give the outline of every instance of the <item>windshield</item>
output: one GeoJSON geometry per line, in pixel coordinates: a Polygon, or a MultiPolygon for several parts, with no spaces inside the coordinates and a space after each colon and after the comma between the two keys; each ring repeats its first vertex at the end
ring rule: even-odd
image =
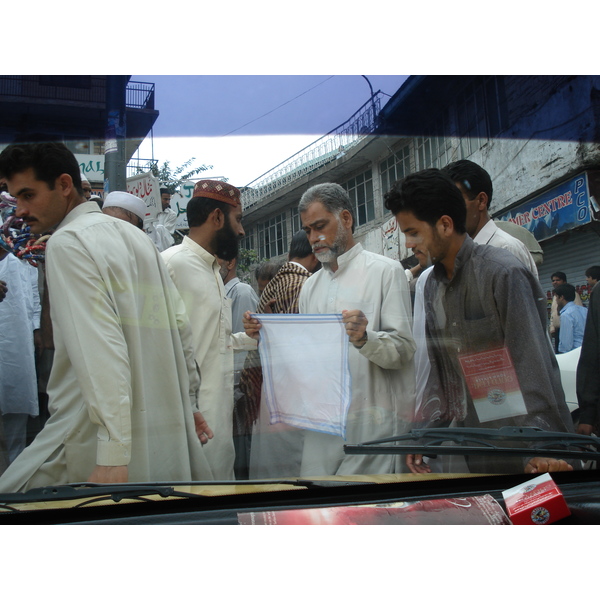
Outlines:
{"type": "MultiPolygon", "coordinates": [[[[423,449],[424,437],[397,439],[416,430],[509,429],[595,436],[600,422],[598,366],[600,292],[592,291],[600,275],[598,110],[599,76],[74,76],[0,76],[2,112],[0,287],[3,359],[0,368],[0,495],[88,481],[98,484],[155,483],[205,493],[212,482],[228,495],[261,491],[260,483],[330,480],[358,482],[399,481],[408,487],[427,479],[596,470],[596,457],[570,456],[564,439],[547,444],[518,435],[494,440],[495,450],[477,453],[471,440],[455,436],[423,449]]],[[[591,447],[589,438],[580,438],[576,449],[591,447]]]]}

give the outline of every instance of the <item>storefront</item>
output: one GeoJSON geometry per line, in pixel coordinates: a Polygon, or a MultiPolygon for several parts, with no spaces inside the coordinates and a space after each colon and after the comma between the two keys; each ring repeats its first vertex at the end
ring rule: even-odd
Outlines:
{"type": "Polygon", "coordinates": [[[544,262],[538,269],[540,282],[550,304],[552,297],[551,274],[559,270],[566,274],[568,282],[574,285],[586,305],[589,292],[585,275],[586,269],[593,265],[600,265],[600,210],[596,199],[600,198],[600,171],[583,171],[575,176],[533,197],[519,205],[495,215],[496,219],[507,220],[527,228],[536,238],[544,250],[544,262]]]}

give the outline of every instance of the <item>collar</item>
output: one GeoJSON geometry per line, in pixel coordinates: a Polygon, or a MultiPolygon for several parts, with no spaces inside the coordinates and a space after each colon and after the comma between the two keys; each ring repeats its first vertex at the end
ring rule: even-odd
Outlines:
{"type": "Polygon", "coordinates": [[[498,228],[491,218],[478,233],[473,240],[476,244],[487,245],[497,232],[498,228]]]}
{"type": "Polygon", "coordinates": [[[288,264],[297,266],[304,270],[308,272],[308,269],[307,269],[302,265],[294,261],[289,261],[289,263],[288,264]]]}
{"type": "MultiPolygon", "coordinates": [[[[476,244],[473,239],[468,236],[470,235],[466,235],[462,245],[457,254],[454,265],[454,279],[459,271],[471,257],[476,244]]],[[[433,266],[433,271],[432,273],[437,280],[443,282],[449,282],[444,265],[440,261],[433,266]]]]}
{"type": "Polygon", "coordinates": [[[323,264],[323,268],[333,276],[335,276],[346,269],[349,263],[363,251],[363,246],[359,243],[355,243],[355,245],[343,254],[339,256],[337,260],[338,268],[336,272],[334,272],[325,267],[325,264],[323,264]]]}
{"type": "Polygon", "coordinates": [[[85,201],[73,208],[57,226],[55,229],[56,231],[72,222],[79,217],[85,214],[90,213],[98,212],[103,214],[97,203],[94,201],[85,201]]]}
{"type": "Polygon", "coordinates": [[[224,287],[226,293],[237,284],[240,282],[239,278],[237,277],[235,277],[229,281],[224,287]]]}
{"type": "Polygon", "coordinates": [[[575,305],[574,301],[569,301],[559,312],[559,314],[561,314],[566,311],[566,310],[572,306],[576,306],[575,305]]]}
{"type": "Polygon", "coordinates": [[[186,235],[183,239],[181,245],[183,246],[203,260],[204,262],[212,268],[216,267],[218,270],[219,265],[215,256],[209,252],[196,242],[186,235]]]}

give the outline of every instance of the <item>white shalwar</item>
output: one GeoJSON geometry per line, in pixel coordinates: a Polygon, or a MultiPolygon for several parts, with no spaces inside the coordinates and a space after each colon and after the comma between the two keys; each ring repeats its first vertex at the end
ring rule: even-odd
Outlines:
{"type": "Polygon", "coordinates": [[[39,411],[33,332],[40,327],[41,308],[38,290],[38,273],[36,268],[8,253],[0,262],[0,280],[6,281],[8,290],[5,298],[0,304],[0,415],[23,415],[19,420],[19,432],[11,432],[12,419],[4,419],[5,434],[18,444],[14,447],[8,446],[10,462],[25,448],[27,415],[34,417],[38,415],[39,411]]]}
{"type": "Polygon", "coordinates": [[[352,398],[347,421],[346,440],[339,436],[306,431],[300,476],[394,473],[405,469],[403,457],[391,455],[344,455],[343,443],[354,444],[405,433],[408,429],[413,416],[415,388],[413,357],[415,346],[413,338],[409,288],[406,276],[400,263],[384,256],[366,251],[358,243],[338,258],[338,270],[333,272],[324,267],[308,279],[302,288],[299,300],[299,313],[341,313],[345,310],[361,310],[367,318],[367,342],[359,350],[349,342],[349,363],[352,380],[352,398]]]}
{"type": "Polygon", "coordinates": [[[158,252],[146,234],[127,222],[103,214],[95,202],[83,202],[69,212],[52,235],[46,247],[46,269],[55,351],[48,387],[50,417],[42,430],[0,477],[0,492],[24,491],[34,487],[86,481],[96,466],[128,466],[129,481],[174,481],[212,479],[195,427],[193,416],[199,384],[199,376],[194,362],[190,328],[181,299],[171,281],[158,252]]]}
{"type": "Polygon", "coordinates": [[[199,407],[215,436],[203,447],[215,480],[234,480],[234,465],[235,453],[233,439],[233,391],[234,349],[250,350],[256,348],[256,342],[243,333],[232,334],[232,300],[226,296],[217,258],[186,235],[181,244],[170,248],[161,253],[170,275],[182,298],[191,324],[195,357],[201,373],[201,383],[199,395],[199,407]]]}

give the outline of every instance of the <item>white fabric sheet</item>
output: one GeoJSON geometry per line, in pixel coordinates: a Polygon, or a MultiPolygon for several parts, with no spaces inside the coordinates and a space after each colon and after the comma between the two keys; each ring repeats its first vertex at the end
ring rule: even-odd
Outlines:
{"type": "Polygon", "coordinates": [[[270,424],[284,423],[294,427],[345,437],[347,416],[351,400],[351,379],[348,361],[348,340],[340,314],[305,314],[301,315],[275,314],[254,314],[262,326],[259,350],[263,372],[263,389],[266,403],[270,413],[270,424]]]}

